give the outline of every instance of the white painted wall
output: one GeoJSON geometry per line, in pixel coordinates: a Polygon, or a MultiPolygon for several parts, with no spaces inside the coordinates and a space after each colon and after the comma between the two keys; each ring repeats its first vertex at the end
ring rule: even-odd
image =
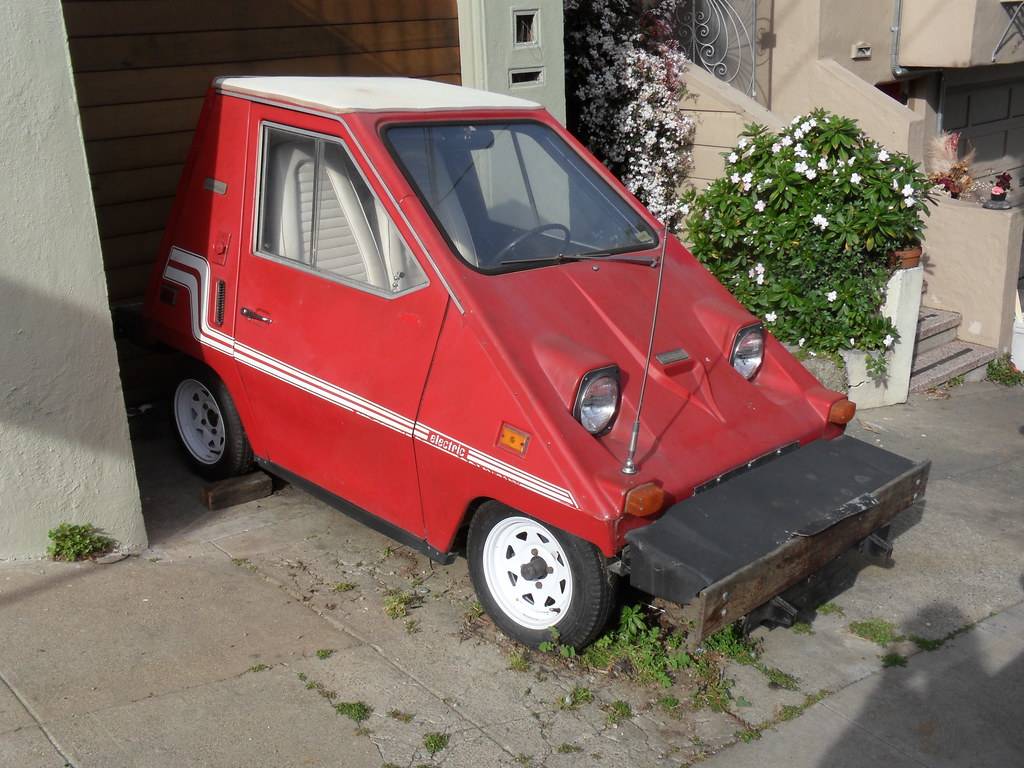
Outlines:
{"type": "Polygon", "coordinates": [[[561,122],[565,122],[565,86],[562,0],[458,0],[462,85],[498,93],[504,93],[539,102],[561,122]],[[515,12],[535,12],[537,16],[537,45],[519,46],[515,44],[513,20],[515,12]],[[542,83],[510,84],[510,71],[524,71],[542,68],[542,83]]]}
{"type": "Polygon", "coordinates": [[[63,521],[94,523],[129,549],[145,548],[146,540],[111,327],[101,254],[62,16],[59,0],[6,0],[0,4],[0,25],[5,39],[0,49],[0,137],[0,335],[0,558],[40,556],[46,551],[48,530],[63,521]]]}

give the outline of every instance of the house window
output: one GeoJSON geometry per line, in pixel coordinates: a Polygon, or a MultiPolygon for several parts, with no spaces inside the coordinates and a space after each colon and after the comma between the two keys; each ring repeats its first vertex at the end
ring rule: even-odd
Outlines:
{"type": "Polygon", "coordinates": [[[397,293],[426,284],[426,277],[378,199],[374,195],[347,152],[339,142],[325,137],[264,126],[258,237],[258,252],[348,283],[388,294],[397,293]]]}
{"type": "Polygon", "coordinates": [[[517,10],[513,12],[514,47],[534,47],[539,46],[539,12],[535,10],[517,10]]]}

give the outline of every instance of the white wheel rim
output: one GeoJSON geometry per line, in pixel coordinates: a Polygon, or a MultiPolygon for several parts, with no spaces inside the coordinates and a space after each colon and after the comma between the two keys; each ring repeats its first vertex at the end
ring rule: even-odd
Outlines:
{"type": "Polygon", "coordinates": [[[202,464],[209,465],[215,464],[223,454],[225,446],[225,431],[221,412],[215,399],[205,385],[194,379],[185,379],[178,385],[174,397],[174,412],[177,429],[186,448],[192,457],[202,464]]]}
{"type": "Polygon", "coordinates": [[[490,530],[483,546],[483,570],[489,592],[503,613],[518,624],[528,629],[541,630],[554,626],[566,615],[573,596],[573,578],[567,556],[555,537],[546,527],[531,519],[517,516],[503,519],[490,530]]]}

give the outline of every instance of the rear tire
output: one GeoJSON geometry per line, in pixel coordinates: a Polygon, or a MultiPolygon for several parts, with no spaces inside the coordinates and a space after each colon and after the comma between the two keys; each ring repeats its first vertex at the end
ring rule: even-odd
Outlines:
{"type": "Polygon", "coordinates": [[[557,636],[557,642],[579,649],[593,642],[605,627],[614,606],[616,579],[608,570],[604,556],[595,546],[566,532],[533,519],[492,500],[478,509],[470,525],[467,552],[470,577],[483,608],[501,630],[513,639],[533,648],[557,636]]]}
{"type": "Polygon", "coordinates": [[[172,419],[177,439],[189,464],[206,479],[217,480],[248,473],[253,468],[253,453],[234,403],[223,381],[209,368],[196,364],[191,366],[178,382],[171,399],[172,419]]]}

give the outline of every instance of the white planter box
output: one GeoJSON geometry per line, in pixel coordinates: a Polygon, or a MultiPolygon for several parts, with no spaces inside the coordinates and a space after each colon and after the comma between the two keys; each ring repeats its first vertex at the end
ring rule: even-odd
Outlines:
{"type": "Polygon", "coordinates": [[[866,367],[867,353],[859,350],[841,351],[846,366],[849,383],[849,398],[861,409],[865,409],[901,403],[907,400],[922,291],[923,267],[919,266],[914,268],[896,271],[888,282],[885,303],[882,309],[882,314],[891,319],[899,334],[899,341],[886,353],[888,365],[888,375],[884,382],[877,382],[869,376],[866,367]]]}

